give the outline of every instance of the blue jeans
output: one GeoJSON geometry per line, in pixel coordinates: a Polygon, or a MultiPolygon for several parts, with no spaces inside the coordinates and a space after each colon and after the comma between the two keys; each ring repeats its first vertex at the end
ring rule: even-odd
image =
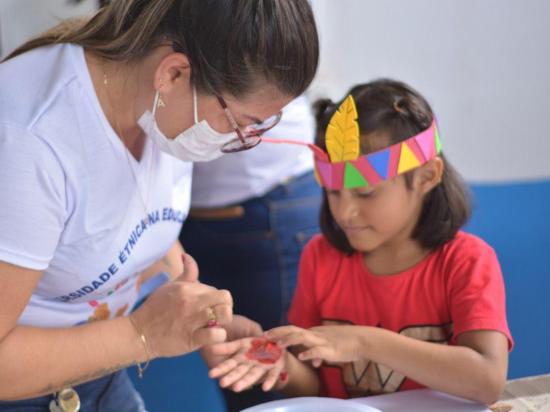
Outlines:
{"type": "MultiPolygon", "coordinates": [[[[126,370],[122,370],[115,373],[90,382],[85,383],[74,387],[80,397],[81,403],[80,412],[146,412],[143,400],[133,386],[127,374],[126,370]]],[[[0,401],[0,412],[46,412],[50,410],[49,407],[50,401],[55,398],[51,395],[31,399],[16,401],[0,401]]]]}
{"type": "MultiPolygon", "coordinates": [[[[187,252],[197,260],[200,270],[200,281],[231,292],[234,300],[234,311],[260,323],[265,330],[287,323],[287,314],[295,289],[300,255],[304,245],[318,230],[319,212],[321,201],[321,191],[312,173],[307,173],[275,188],[262,197],[250,199],[240,204],[244,209],[244,216],[222,220],[188,219],[184,224],[180,239],[187,252]]],[[[237,411],[256,404],[272,400],[275,396],[256,389],[237,395],[228,391],[224,393],[229,411],[237,411]]]]}

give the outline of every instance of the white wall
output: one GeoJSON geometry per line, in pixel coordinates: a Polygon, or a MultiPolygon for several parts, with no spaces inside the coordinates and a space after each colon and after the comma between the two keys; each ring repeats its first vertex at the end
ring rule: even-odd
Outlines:
{"type": "Polygon", "coordinates": [[[97,5],[96,0],[86,0],[77,5],[75,5],[68,0],[0,0],[0,58],[6,55],[12,50],[28,39],[50,28],[64,18],[91,13],[97,5]]]}
{"type": "Polygon", "coordinates": [[[442,134],[444,151],[467,180],[477,182],[550,178],[550,0],[312,0],[321,33],[321,68],[313,90],[315,96],[326,95],[338,99],[353,84],[379,77],[393,77],[406,81],[427,97],[438,117],[442,134]]]}
{"type": "MultiPolygon", "coordinates": [[[[379,77],[393,77],[406,81],[425,95],[438,115],[445,152],[466,178],[476,182],[550,178],[550,0],[312,0],[319,24],[321,39],[321,68],[312,91],[313,96],[328,95],[337,100],[353,84],[379,77]]],[[[69,0],[0,0],[0,55],[7,52],[29,37],[46,29],[64,17],[92,12],[95,0],[87,0],[78,6],[67,6],[69,0]]]]}

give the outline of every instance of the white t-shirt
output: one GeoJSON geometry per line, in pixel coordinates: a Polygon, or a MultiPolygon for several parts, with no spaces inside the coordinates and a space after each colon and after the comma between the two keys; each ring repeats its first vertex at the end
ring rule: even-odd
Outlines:
{"type": "Polygon", "coordinates": [[[65,44],[36,49],[0,65],[0,260],[19,266],[43,271],[43,275],[20,319],[18,324],[51,327],[66,327],[81,323],[127,314],[137,299],[136,275],[164,255],[177,238],[183,221],[188,213],[192,165],[161,153],[148,138],[139,163],[130,155],[105,118],[94,90],[81,47],[65,44]]]}
{"type": "MultiPolygon", "coordinates": [[[[300,175],[313,169],[313,156],[309,148],[299,146],[283,144],[273,144],[263,142],[253,149],[243,152],[227,154],[213,161],[195,164],[193,172],[192,205],[196,207],[218,207],[240,202],[253,197],[262,196],[274,187],[287,179],[300,175]]],[[[298,140],[309,143],[314,141],[315,124],[308,99],[304,95],[290,102],[283,110],[283,116],[280,123],[264,135],[275,138],[298,140]]]]}

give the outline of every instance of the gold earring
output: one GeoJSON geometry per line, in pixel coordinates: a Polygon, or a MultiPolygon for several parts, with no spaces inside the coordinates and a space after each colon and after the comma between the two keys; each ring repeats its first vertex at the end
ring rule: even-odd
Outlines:
{"type": "Polygon", "coordinates": [[[161,108],[166,106],[165,102],[163,101],[162,97],[159,91],[159,96],[157,104],[157,108],[161,108]]]}

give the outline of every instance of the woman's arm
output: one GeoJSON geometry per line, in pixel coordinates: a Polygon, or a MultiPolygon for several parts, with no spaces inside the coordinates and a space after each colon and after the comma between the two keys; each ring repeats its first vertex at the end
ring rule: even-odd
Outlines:
{"type": "MultiPolygon", "coordinates": [[[[0,400],[14,400],[38,396],[100,377],[139,361],[143,363],[148,357],[173,356],[189,352],[203,345],[225,341],[226,335],[224,328],[204,328],[208,320],[208,307],[213,307],[219,323],[223,325],[232,322],[231,298],[227,291],[219,291],[196,281],[196,273],[184,273],[180,278],[161,287],[131,316],[148,339],[149,348],[147,352],[136,331],[127,316],[70,328],[45,328],[17,326],[17,322],[41,276],[40,272],[0,262],[0,351],[0,400]]],[[[196,271],[196,265],[185,265],[190,271],[196,271]]]]}
{"type": "Polygon", "coordinates": [[[0,342],[0,400],[14,400],[38,396],[58,391],[64,387],[71,386],[98,378],[129,366],[137,361],[144,362],[146,358],[145,350],[128,318],[120,318],[96,322],[79,327],[63,329],[49,329],[17,326],[0,342]]]}

